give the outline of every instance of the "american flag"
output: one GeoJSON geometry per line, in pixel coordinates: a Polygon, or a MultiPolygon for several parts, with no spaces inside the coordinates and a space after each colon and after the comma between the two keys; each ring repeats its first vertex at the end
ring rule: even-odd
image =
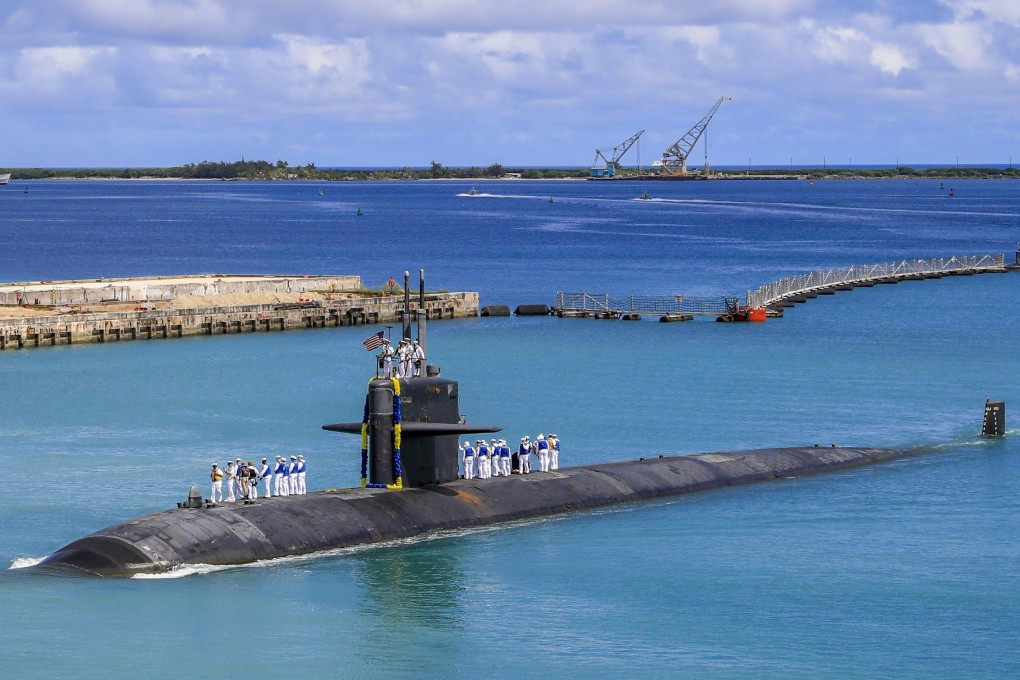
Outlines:
{"type": "Polygon", "coordinates": [[[362,343],[366,351],[372,351],[382,346],[384,338],[384,331],[380,331],[366,338],[362,343]]]}

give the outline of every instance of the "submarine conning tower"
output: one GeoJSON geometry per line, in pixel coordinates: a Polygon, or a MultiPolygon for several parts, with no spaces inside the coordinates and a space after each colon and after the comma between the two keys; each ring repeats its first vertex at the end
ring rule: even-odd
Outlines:
{"type": "MultiPolygon", "coordinates": [[[[325,430],[362,435],[362,486],[391,488],[418,487],[449,482],[459,478],[459,456],[458,437],[463,434],[499,432],[501,427],[468,425],[459,412],[459,382],[440,377],[440,368],[436,365],[420,366],[421,376],[400,378],[381,378],[377,375],[369,384],[362,422],[322,425],[325,430]]],[[[418,322],[418,339],[424,348],[426,337],[426,321],[424,269],[420,273],[418,309],[414,311],[418,322]]],[[[403,338],[410,339],[412,314],[409,295],[409,272],[404,272],[403,338]]]]}
{"type": "Polygon", "coordinates": [[[416,487],[453,481],[459,477],[459,455],[458,438],[461,434],[499,432],[501,427],[467,424],[459,412],[459,382],[439,377],[439,367],[429,365],[426,377],[373,379],[369,384],[364,421],[323,425],[325,430],[363,435],[363,478],[369,486],[403,486],[416,487]]]}

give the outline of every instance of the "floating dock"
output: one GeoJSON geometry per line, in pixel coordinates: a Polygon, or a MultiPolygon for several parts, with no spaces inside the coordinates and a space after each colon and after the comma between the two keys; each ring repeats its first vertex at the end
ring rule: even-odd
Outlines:
{"type": "MultiPolygon", "coordinates": [[[[0,285],[0,350],[69,344],[274,331],[398,322],[403,318],[403,294],[363,293],[359,276],[271,276],[201,275],[197,276],[33,282],[0,285]]],[[[422,307],[430,320],[477,316],[479,305],[477,292],[428,293],[422,306],[416,296],[411,305],[412,316],[422,307]]]]}

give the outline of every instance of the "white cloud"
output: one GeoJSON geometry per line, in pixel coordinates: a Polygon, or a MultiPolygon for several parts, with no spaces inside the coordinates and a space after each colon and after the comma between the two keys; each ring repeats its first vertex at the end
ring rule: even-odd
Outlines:
{"type": "Polygon", "coordinates": [[[904,69],[910,67],[910,62],[901,49],[895,45],[881,44],[875,44],[871,49],[870,63],[877,67],[884,72],[890,73],[897,76],[904,69]]]}
{"type": "Polygon", "coordinates": [[[973,19],[977,20],[981,17],[986,17],[992,21],[1005,23],[1020,28],[1020,3],[1015,0],[941,0],[944,4],[954,11],[959,20],[973,19]]]}
{"type": "Polygon", "coordinates": [[[19,51],[12,63],[9,76],[0,79],[0,92],[7,96],[6,106],[16,105],[20,99],[26,98],[36,102],[50,102],[61,99],[75,101],[80,97],[88,96],[80,105],[91,106],[99,103],[95,98],[107,98],[115,92],[117,86],[108,73],[108,66],[116,54],[116,49],[105,47],[61,47],[25,48],[19,51]]]}
{"type": "Polygon", "coordinates": [[[983,70],[990,64],[986,51],[990,37],[982,26],[976,23],[964,24],[956,24],[928,25],[920,27],[919,32],[925,45],[945,59],[955,68],[963,71],[974,70],[983,70]]]}

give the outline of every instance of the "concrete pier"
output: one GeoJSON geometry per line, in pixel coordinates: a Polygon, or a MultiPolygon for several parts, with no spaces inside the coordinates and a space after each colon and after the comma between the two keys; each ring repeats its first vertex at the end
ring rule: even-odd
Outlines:
{"type": "MultiPolygon", "coordinates": [[[[403,314],[403,296],[360,292],[361,281],[359,276],[243,276],[209,275],[147,279],[111,279],[4,284],[0,290],[0,350],[54,345],[274,331],[398,322],[403,314]]],[[[472,291],[425,294],[424,307],[430,321],[478,315],[478,294],[472,291]]],[[[420,304],[416,296],[411,303],[412,314],[416,314],[420,304]]]]}

